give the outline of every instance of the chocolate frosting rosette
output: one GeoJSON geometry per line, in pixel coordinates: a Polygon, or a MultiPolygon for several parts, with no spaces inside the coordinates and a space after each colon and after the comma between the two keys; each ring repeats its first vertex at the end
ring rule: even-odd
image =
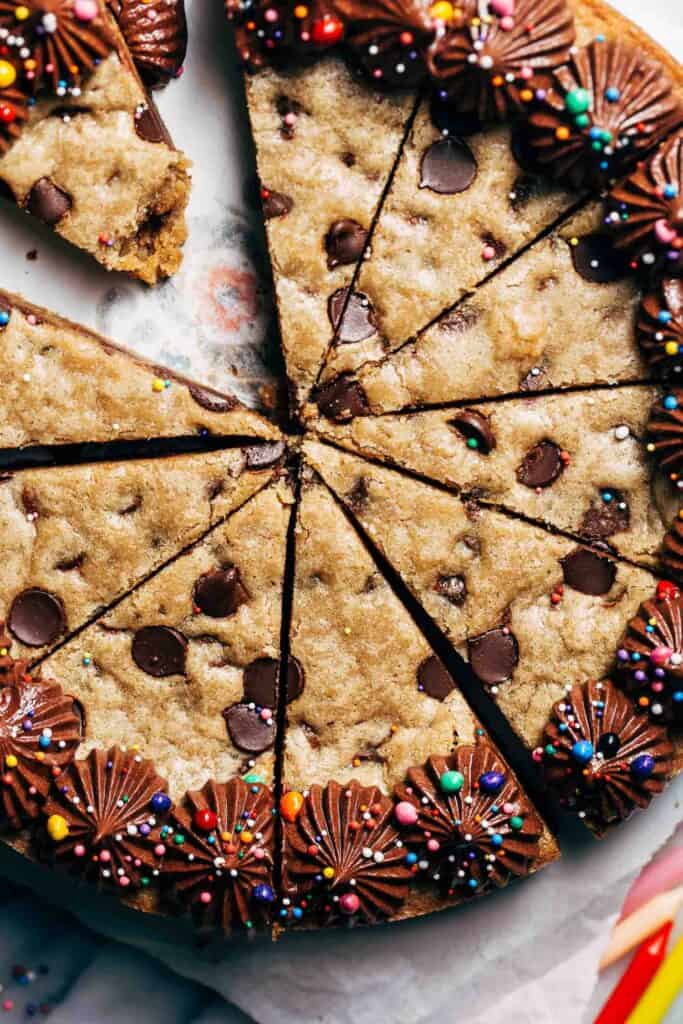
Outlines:
{"type": "Polygon", "coordinates": [[[117,21],[135,63],[142,77],[151,86],[161,85],[181,72],[187,49],[187,25],[183,0],[107,0],[108,5],[117,21]]]}
{"type": "Polygon", "coordinates": [[[73,761],[54,782],[43,812],[45,826],[41,854],[80,878],[127,891],[147,887],[154,868],[154,858],[145,840],[158,823],[158,816],[166,814],[171,806],[164,780],[158,776],[151,762],[134,753],[114,747],[107,751],[94,748],[85,759],[73,761]]]}
{"type": "MultiPolygon", "coordinates": [[[[73,757],[81,740],[82,728],[81,718],[72,698],[63,693],[62,689],[55,681],[36,679],[28,672],[26,663],[3,656],[0,662],[0,826],[19,828],[23,822],[37,817],[53,777],[57,777],[73,757]]],[[[0,641],[3,650],[7,649],[6,637],[0,641]]]]}
{"type": "Polygon", "coordinates": [[[544,745],[536,754],[543,764],[547,782],[558,794],[563,805],[576,812],[596,834],[601,835],[610,827],[628,818],[635,808],[646,808],[653,797],[662,791],[672,771],[673,749],[666,730],[638,711],[637,706],[608,680],[569,687],[565,698],[556,703],[544,733],[544,745]]]}
{"type": "Polygon", "coordinates": [[[372,923],[391,917],[399,910],[407,895],[411,875],[402,841],[393,821],[394,802],[373,786],[363,786],[354,780],[345,785],[332,781],[325,786],[315,785],[305,794],[288,793],[283,797],[284,837],[284,898],[282,918],[296,921],[304,917],[313,917],[318,924],[338,921],[372,923]]]}
{"type": "Polygon", "coordinates": [[[526,107],[535,98],[536,76],[547,74],[567,61],[575,38],[574,22],[568,4],[563,0],[468,0],[453,7],[453,17],[446,21],[445,31],[430,52],[430,69],[438,87],[442,88],[459,111],[476,113],[481,120],[505,120],[526,107]]]}
{"type": "Polygon", "coordinates": [[[633,268],[669,276],[680,276],[683,265],[683,130],[679,129],[671,139],[663,144],[627,178],[615,186],[608,196],[608,211],[607,222],[617,246],[623,249],[629,257],[633,268]]]}
{"type": "Polygon", "coordinates": [[[147,846],[158,876],[174,900],[191,913],[196,925],[203,930],[220,930],[225,934],[244,929],[249,931],[268,922],[270,905],[274,902],[272,849],[274,815],[272,792],[260,782],[235,778],[222,785],[209,780],[200,791],[190,791],[173,811],[169,821],[147,837],[147,846]]]}
{"type": "Polygon", "coordinates": [[[666,581],[661,581],[653,598],[642,603],[637,614],[630,620],[617,650],[618,679],[629,693],[633,695],[640,707],[646,709],[654,722],[679,725],[683,724],[683,595],[678,587],[666,581]]]}
{"type": "Polygon", "coordinates": [[[409,769],[405,782],[395,788],[395,817],[410,853],[408,858],[418,879],[424,877],[436,884],[441,894],[449,898],[478,894],[492,887],[502,887],[512,878],[528,875],[538,857],[542,826],[529,800],[522,794],[512,773],[484,739],[473,745],[460,746],[451,756],[432,756],[425,765],[409,769]]]}
{"type": "Polygon", "coordinates": [[[537,103],[527,122],[528,143],[536,163],[552,176],[578,189],[589,187],[600,189],[611,179],[622,176],[683,120],[683,107],[674,92],[672,84],[660,65],[644,57],[641,51],[622,41],[606,41],[601,37],[585,47],[573,51],[567,64],[554,71],[547,87],[537,92],[537,103]]]}
{"type": "Polygon", "coordinates": [[[666,381],[683,380],[683,280],[675,278],[667,278],[662,281],[656,290],[645,295],[642,300],[639,309],[636,330],[639,344],[651,370],[659,377],[666,381]]]}
{"type": "Polygon", "coordinates": [[[57,95],[76,95],[85,77],[93,71],[97,64],[113,51],[114,44],[97,0],[27,0],[22,5],[13,0],[0,0],[0,40],[18,60],[23,80],[31,85],[33,92],[47,90],[57,95]]]}

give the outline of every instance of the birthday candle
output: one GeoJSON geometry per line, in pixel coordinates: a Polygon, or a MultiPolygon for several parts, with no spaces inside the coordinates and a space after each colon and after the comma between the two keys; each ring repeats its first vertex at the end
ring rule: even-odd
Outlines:
{"type": "Polygon", "coordinates": [[[603,970],[633,949],[665,923],[674,920],[683,903],[683,886],[669,892],[661,893],[625,919],[617,924],[613,932],[609,945],[600,962],[600,970],[603,970]]]}
{"type": "Polygon", "coordinates": [[[683,986],[683,936],[678,942],[655,976],[654,979],[635,1009],[627,1019],[627,1024],[658,1024],[662,1021],[671,1005],[683,986]]]}
{"type": "Polygon", "coordinates": [[[668,941],[674,923],[669,921],[660,928],[649,938],[642,943],[637,952],[593,1024],[622,1024],[640,1000],[665,958],[668,941]]]}

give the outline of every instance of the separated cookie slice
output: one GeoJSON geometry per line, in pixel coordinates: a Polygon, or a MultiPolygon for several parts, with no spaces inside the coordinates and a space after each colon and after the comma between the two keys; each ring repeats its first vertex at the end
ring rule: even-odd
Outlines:
{"type": "Polygon", "coordinates": [[[186,234],[185,213],[190,187],[188,159],[173,146],[168,132],[139,77],[117,24],[101,0],[71,0],[51,5],[31,0],[27,4],[4,3],[0,11],[0,32],[5,42],[0,67],[0,93],[4,114],[0,128],[0,183],[8,197],[70,242],[89,253],[109,269],[125,271],[151,285],[177,271],[186,234]]]}
{"type": "Polygon", "coordinates": [[[457,491],[509,509],[594,542],[603,542],[629,559],[651,567],[659,564],[663,535],[676,516],[679,502],[674,486],[655,475],[645,442],[651,407],[658,394],[653,387],[629,386],[567,394],[534,396],[418,412],[356,418],[342,425],[320,420],[317,432],[334,442],[370,458],[404,467],[457,491]]]}
{"type": "MultiPolygon", "coordinates": [[[[91,619],[237,509],[272,479],[274,468],[253,466],[254,448],[214,453],[68,467],[32,469],[3,474],[0,484],[0,555],[5,569],[0,594],[0,615],[11,638],[13,655],[33,662],[91,619]]],[[[239,591],[239,579],[231,584],[239,591]]]]}
{"type": "Polygon", "coordinates": [[[356,376],[344,372],[327,380],[318,395],[318,409],[326,417],[341,421],[354,415],[395,411],[407,408],[576,385],[632,381],[644,378],[648,374],[635,337],[635,317],[639,293],[635,283],[627,274],[625,261],[602,232],[602,208],[596,202],[567,220],[404,347],[381,360],[362,367],[356,376]]]}
{"type": "Polygon", "coordinates": [[[30,303],[20,297],[0,290],[0,339],[4,356],[3,386],[0,395],[0,449],[110,441],[181,437],[207,433],[279,440],[279,430],[242,404],[234,398],[179,376],[165,368],[154,365],[88,329],[30,303]]]}
{"type": "MultiPolygon", "coordinates": [[[[469,662],[476,681],[490,693],[523,743],[542,760],[545,731],[569,687],[578,703],[587,680],[599,681],[624,729],[633,727],[643,745],[628,756],[647,755],[651,773],[641,780],[629,775],[629,760],[617,742],[607,765],[588,756],[572,783],[586,782],[574,805],[585,811],[598,833],[644,804],[674,769],[674,755],[655,708],[657,689],[650,691],[647,705],[632,701],[604,679],[616,670],[622,635],[642,603],[655,597],[658,582],[650,573],[616,561],[602,550],[582,546],[516,519],[460,501],[456,496],[322,445],[308,443],[306,455],[440,629],[469,662]],[[601,787],[612,785],[610,772],[629,776],[631,788],[618,808],[601,787]]],[[[664,691],[679,688],[675,677],[652,680],[664,691]]],[[[680,735],[676,744],[676,769],[682,765],[680,735]]],[[[679,640],[668,653],[678,657],[679,640]]]]}
{"type": "MultiPolygon", "coordinates": [[[[283,349],[294,402],[299,405],[314,384],[347,298],[347,291],[400,146],[406,125],[416,103],[415,95],[389,95],[356,78],[342,59],[329,58],[314,66],[262,70],[245,76],[246,89],[277,301],[283,349]]],[[[364,311],[358,309],[356,331],[363,330],[364,311]]]]}
{"type": "Polygon", "coordinates": [[[41,665],[42,679],[56,678],[81,710],[83,735],[76,757],[53,784],[41,816],[34,848],[41,857],[74,875],[114,889],[138,905],[159,909],[153,892],[161,885],[163,906],[188,911],[200,929],[228,931],[266,926],[273,898],[273,771],[283,578],[292,493],[283,481],[262,490],[226,521],[41,665]]]}
{"type": "Polygon", "coordinates": [[[451,676],[389,586],[335,498],[309,466],[304,466],[296,528],[295,573],[290,646],[297,681],[288,693],[281,810],[285,829],[283,922],[317,924],[329,921],[372,922],[424,913],[528,873],[557,856],[555,844],[511,770],[480,727],[451,676]]]}

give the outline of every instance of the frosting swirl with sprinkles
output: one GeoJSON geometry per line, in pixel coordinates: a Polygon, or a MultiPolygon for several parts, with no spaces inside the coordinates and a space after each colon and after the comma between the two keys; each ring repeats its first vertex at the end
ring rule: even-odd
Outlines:
{"type": "Polygon", "coordinates": [[[536,753],[536,759],[542,761],[547,781],[557,792],[563,805],[576,812],[599,835],[628,817],[634,809],[647,807],[653,797],[662,791],[673,767],[673,749],[666,729],[653,723],[646,714],[638,714],[630,698],[619,691],[610,680],[568,687],[566,697],[556,703],[544,733],[544,744],[536,753]]]}

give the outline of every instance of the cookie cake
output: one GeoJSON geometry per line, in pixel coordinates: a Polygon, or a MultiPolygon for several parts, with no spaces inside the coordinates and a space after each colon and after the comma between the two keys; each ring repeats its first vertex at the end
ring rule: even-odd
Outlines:
{"type": "MultiPolygon", "coordinates": [[[[277,423],[228,395],[186,379],[9,292],[0,292],[0,337],[7,353],[0,403],[0,514],[6,572],[0,592],[0,838],[21,854],[150,913],[180,915],[203,937],[394,921],[449,907],[529,875],[558,858],[557,812],[575,813],[600,838],[648,804],[683,767],[683,412],[683,205],[683,71],[674,58],[600,0],[328,0],[305,3],[227,0],[235,52],[243,67],[290,401],[277,423]]],[[[104,264],[153,284],[179,266],[190,180],[187,159],[175,149],[147,91],[181,74],[187,28],[181,0],[0,0],[0,180],[8,197],[104,264]]]]}

